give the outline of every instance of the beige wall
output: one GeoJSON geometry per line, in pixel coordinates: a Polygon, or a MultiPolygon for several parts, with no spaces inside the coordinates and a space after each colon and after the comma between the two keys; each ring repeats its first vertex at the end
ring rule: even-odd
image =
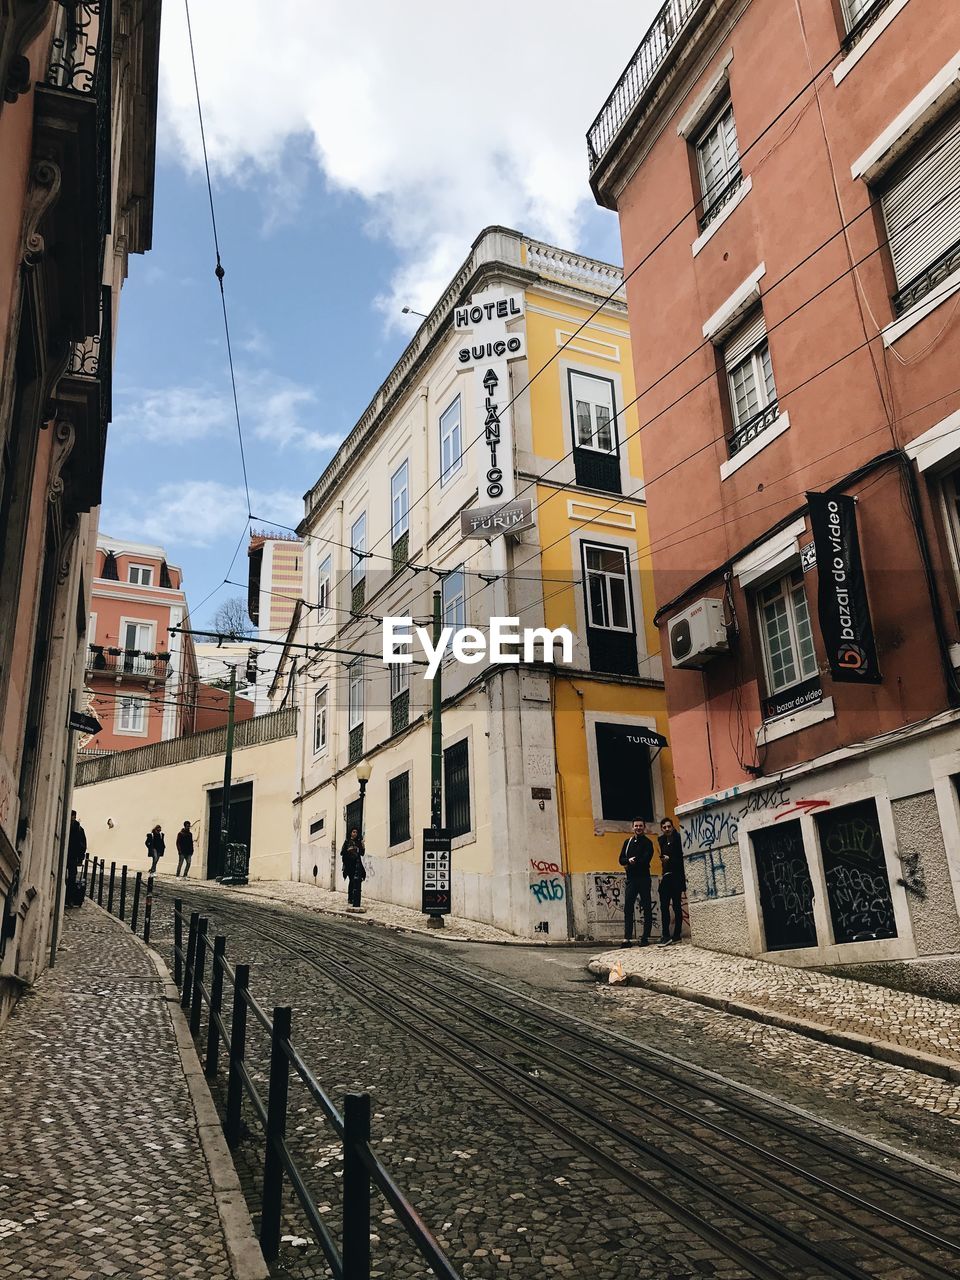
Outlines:
{"type": "MultiPolygon", "coordinates": [[[[213,756],[75,788],[74,805],[87,836],[90,855],[127,865],[132,871],[149,869],[144,842],[147,830],[159,821],[166,837],[167,851],[158,870],[171,875],[177,869],[175,835],[187,818],[195,828],[196,851],[190,875],[205,877],[208,816],[207,792],[222,786],[223,756],[213,756]]],[[[273,742],[244,748],[234,753],[233,783],[253,782],[250,879],[289,879],[290,871],[292,781],[295,767],[296,738],[292,736],[273,742]]]]}

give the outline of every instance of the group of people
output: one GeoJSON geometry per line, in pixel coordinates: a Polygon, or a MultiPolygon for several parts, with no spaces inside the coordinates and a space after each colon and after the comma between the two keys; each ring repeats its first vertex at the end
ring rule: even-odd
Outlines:
{"type": "MultiPolygon", "coordinates": [[[[188,876],[194,850],[194,841],[190,820],[184,820],[181,830],[177,833],[176,842],[178,857],[177,878],[183,873],[184,879],[188,876]]],[[[165,855],[165,838],[160,824],[158,823],[147,833],[145,844],[151,863],[150,874],[155,876],[159,859],[165,855]]]]}
{"type": "MultiPolygon", "coordinates": [[[[624,843],[618,860],[626,872],[624,907],[624,948],[633,945],[637,902],[641,907],[643,923],[639,946],[648,945],[652,926],[651,869],[654,847],[646,831],[645,820],[637,818],[633,824],[633,834],[624,843]]],[[[669,817],[661,820],[658,841],[662,869],[659,887],[662,935],[660,946],[680,942],[682,934],[682,896],[686,886],[680,834],[669,817]],[[670,922],[671,912],[673,917],[672,932],[670,922]]]]}

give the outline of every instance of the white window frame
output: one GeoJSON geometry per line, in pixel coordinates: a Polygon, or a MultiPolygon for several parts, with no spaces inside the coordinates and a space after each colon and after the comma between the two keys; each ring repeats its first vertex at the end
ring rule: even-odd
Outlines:
{"type": "Polygon", "coordinates": [[[327,749],[328,741],[328,686],[324,685],[315,692],[314,701],[313,746],[313,753],[316,757],[327,749]]]}
{"type": "Polygon", "coordinates": [[[134,585],[149,587],[153,587],[154,570],[153,566],[134,563],[128,564],[128,573],[127,584],[134,585]],[[142,581],[133,577],[135,572],[142,575],[147,575],[146,581],[142,581]]]}
{"type": "Polygon", "coordinates": [[[96,644],[96,637],[98,617],[96,612],[91,611],[88,616],[87,645],[90,646],[96,644]]]}
{"type": "Polygon", "coordinates": [[[581,449],[587,449],[610,456],[619,456],[619,445],[614,381],[601,375],[578,369],[568,369],[568,390],[574,447],[581,449]],[[605,392],[603,400],[608,400],[609,404],[603,404],[594,393],[586,392],[592,397],[587,401],[576,395],[576,381],[601,384],[605,392]],[[608,408],[610,415],[607,425],[611,438],[610,446],[606,447],[597,441],[602,427],[597,422],[597,410],[600,406],[608,408]],[[580,426],[577,408],[578,403],[585,403],[590,409],[590,437],[587,443],[580,438],[580,426]]]}
{"type": "Polygon", "coordinates": [[[318,574],[318,617],[323,617],[328,611],[330,607],[330,597],[332,578],[332,556],[327,555],[322,561],[319,567],[318,574]]]}
{"type": "Polygon", "coordinates": [[[841,6],[846,30],[849,34],[857,25],[878,2],[878,0],[841,0],[841,6]]]}
{"type": "Polygon", "coordinates": [[[462,401],[459,393],[441,414],[439,421],[440,455],[440,483],[443,488],[449,480],[461,470],[463,463],[462,401]],[[446,459],[447,441],[451,441],[449,466],[446,459]],[[456,457],[452,453],[454,439],[456,442],[456,457]]]}
{"type": "Polygon", "coordinates": [[[364,682],[363,659],[356,659],[348,668],[348,731],[352,731],[364,723],[364,682]]]}
{"type": "Polygon", "coordinates": [[[119,734],[146,737],[148,732],[148,707],[149,699],[132,695],[119,698],[116,704],[115,732],[119,734]],[[134,708],[137,710],[136,722],[130,722],[130,718],[125,713],[134,708]]]}
{"type": "MultiPolygon", "coordinates": [[[[136,650],[140,653],[149,652],[156,652],[156,622],[152,620],[122,616],[120,620],[118,646],[122,652],[121,661],[125,663],[128,649],[136,650]],[[147,628],[148,638],[146,642],[130,645],[126,643],[126,630],[128,626],[147,628]]],[[[131,659],[132,664],[131,671],[138,674],[152,674],[152,663],[141,657],[135,657],[131,659]]]]}
{"type": "Polygon", "coordinates": [[[401,465],[393,474],[391,478],[391,496],[392,544],[396,544],[399,540],[409,529],[409,460],[405,459],[401,465]]]}
{"type": "Polygon", "coordinates": [[[694,144],[695,148],[702,203],[702,217],[705,218],[716,205],[719,197],[738,176],[742,177],[742,170],[735,116],[730,95],[725,94],[703,128],[699,130],[694,144]],[[714,134],[717,138],[723,157],[724,171],[718,180],[710,184],[704,162],[705,146],[714,134]],[[736,144],[732,162],[729,150],[729,138],[721,126],[729,112],[731,119],[734,139],[736,144]]]}
{"type": "Polygon", "coordinates": [[[356,586],[366,578],[366,513],[364,510],[352,524],[350,534],[350,542],[352,561],[350,575],[351,588],[356,586]]]}
{"type": "Polygon", "coordinates": [[[726,374],[731,416],[736,431],[778,402],[775,377],[773,372],[768,337],[762,314],[755,311],[724,340],[722,350],[726,374]],[[757,405],[752,411],[742,414],[738,407],[734,375],[741,370],[749,370],[757,405]],[[743,352],[732,355],[742,343],[743,333],[756,327],[759,321],[761,327],[755,342],[743,352]],[[769,371],[770,388],[767,384],[767,367],[769,371]]]}
{"type": "MultiPolygon", "coordinates": [[[[390,688],[390,696],[391,702],[397,697],[409,690],[411,664],[395,662],[389,666],[390,688]]],[[[406,652],[406,646],[400,641],[393,641],[393,653],[399,653],[406,652]]]]}
{"type": "Polygon", "coordinates": [[[461,564],[443,576],[441,584],[442,625],[461,629],[466,626],[467,609],[466,576],[465,566],[461,564]],[[448,596],[448,585],[455,582],[459,577],[460,591],[451,590],[448,596]]]}
{"type": "Polygon", "coordinates": [[[777,577],[754,588],[754,599],[764,668],[766,688],[768,696],[784,691],[816,676],[819,669],[813,637],[813,621],[806,593],[804,577],[799,565],[794,565],[777,577]],[[768,634],[763,611],[763,595],[772,595],[772,588],[779,588],[778,596],[785,602],[787,633],[796,674],[793,679],[777,681],[773,668],[768,634]],[[806,661],[813,664],[805,670],[798,629],[794,592],[798,587],[802,594],[811,644],[811,653],[806,661]]]}
{"type": "Polygon", "coordinates": [[[582,541],[581,552],[584,576],[584,595],[586,624],[591,630],[612,631],[621,634],[636,634],[636,625],[633,606],[629,553],[625,547],[589,541],[582,541]],[[609,618],[613,613],[609,579],[615,578],[623,581],[628,617],[628,625],[622,626],[594,621],[590,584],[590,577],[601,577],[604,581],[604,608],[609,618]],[[623,575],[611,573],[607,570],[589,568],[587,563],[589,550],[613,553],[623,558],[623,575]]]}

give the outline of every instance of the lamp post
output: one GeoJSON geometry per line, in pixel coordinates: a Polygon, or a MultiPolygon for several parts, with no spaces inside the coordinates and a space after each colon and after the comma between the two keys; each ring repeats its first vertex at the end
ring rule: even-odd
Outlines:
{"type": "Polygon", "coordinates": [[[355,770],[360,789],[359,802],[359,815],[358,822],[360,839],[363,840],[364,807],[366,787],[372,772],[372,765],[364,758],[357,765],[355,770]]]}

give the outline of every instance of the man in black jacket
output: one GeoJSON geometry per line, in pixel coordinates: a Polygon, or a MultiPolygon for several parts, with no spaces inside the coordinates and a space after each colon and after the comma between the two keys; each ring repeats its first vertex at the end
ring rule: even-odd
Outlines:
{"type": "Polygon", "coordinates": [[[637,818],[633,824],[633,835],[624,842],[619,859],[620,864],[626,868],[626,879],[624,911],[625,938],[623,946],[632,946],[634,929],[635,907],[638,897],[643,915],[643,930],[640,946],[647,945],[652,923],[651,878],[650,866],[654,850],[652,842],[645,834],[646,826],[644,820],[637,818]]]}
{"type": "Polygon", "coordinates": [[[682,934],[682,896],[686,886],[681,837],[670,818],[664,818],[660,825],[659,844],[662,868],[659,890],[662,932],[662,945],[680,941],[682,934]],[[671,939],[669,916],[671,907],[673,911],[673,931],[671,939]]]}

